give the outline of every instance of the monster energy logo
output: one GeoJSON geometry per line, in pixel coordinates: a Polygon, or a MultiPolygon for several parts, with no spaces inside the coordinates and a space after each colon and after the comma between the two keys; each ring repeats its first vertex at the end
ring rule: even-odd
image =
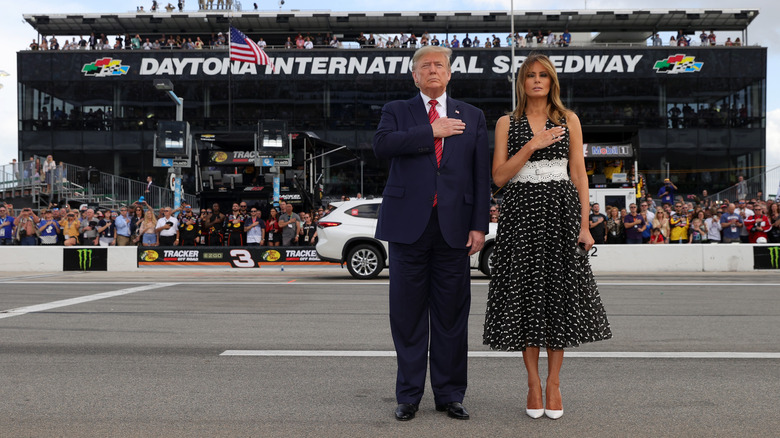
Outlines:
{"type": "Polygon", "coordinates": [[[770,256],[771,267],[774,269],[780,269],[780,247],[771,247],[769,248],[768,248],[770,256]]]}
{"type": "Polygon", "coordinates": [[[79,261],[79,268],[82,270],[87,270],[91,268],[92,264],[92,258],[93,250],[89,249],[78,249],[79,261]]]}

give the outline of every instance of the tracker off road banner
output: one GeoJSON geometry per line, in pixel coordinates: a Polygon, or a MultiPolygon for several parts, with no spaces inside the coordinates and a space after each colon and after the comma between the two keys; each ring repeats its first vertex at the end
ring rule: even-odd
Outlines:
{"type": "Polygon", "coordinates": [[[316,265],[331,264],[321,260],[313,247],[243,247],[239,248],[219,247],[138,247],[138,266],[217,266],[239,268],[253,268],[265,265],[297,264],[316,265]]]}

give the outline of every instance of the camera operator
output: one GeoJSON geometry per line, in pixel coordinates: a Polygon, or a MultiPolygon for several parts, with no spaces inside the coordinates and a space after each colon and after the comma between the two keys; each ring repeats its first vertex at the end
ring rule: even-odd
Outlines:
{"type": "Polygon", "coordinates": [[[159,235],[159,246],[173,246],[179,244],[179,239],[178,220],[174,217],[171,216],[173,210],[169,207],[163,207],[161,212],[165,215],[157,221],[156,230],[159,235]]]}
{"type": "Polygon", "coordinates": [[[85,212],[79,229],[81,237],[81,244],[87,246],[95,246],[99,244],[97,227],[99,222],[95,215],[94,210],[88,208],[85,212]]]}

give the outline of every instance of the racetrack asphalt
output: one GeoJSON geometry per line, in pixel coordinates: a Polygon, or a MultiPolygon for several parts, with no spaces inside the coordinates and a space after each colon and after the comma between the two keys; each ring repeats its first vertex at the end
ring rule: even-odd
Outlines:
{"type": "Polygon", "coordinates": [[[522,358],[516,354],[493,354],[481,341],[488,281],[474,271],[470,332],[469,386],[464,403],[473,418],[462,422],[435,411],[429,385],[415,420],[400,423],[393,418],[395,367],[387,313],[387,273],[373,281],[352,280],[344,269],[333,267],[238,270],[143,269],[137,273],[0,273],[0,437],[452,437],[690,437],[779,436],[780,414],[776,406],[780,390],[780,275],[770,272],[705,274],[597,274],[597,279],[615,338],[568,350],[560,380],[565,412],[562,420],[530,419],[524,413],[526,386],[522,358]]]}

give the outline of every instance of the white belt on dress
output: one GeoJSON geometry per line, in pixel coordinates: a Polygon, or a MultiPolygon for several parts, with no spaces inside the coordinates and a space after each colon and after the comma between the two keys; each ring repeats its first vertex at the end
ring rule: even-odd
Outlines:
{"type": "Polygon", "coordinates": [[[546,160],[528,161],[510,181],[510,183],[523,182],[529,182],[536,183],[565,180],[569,178],[568,173],[568,159],[564,159],[546,160]]]}

